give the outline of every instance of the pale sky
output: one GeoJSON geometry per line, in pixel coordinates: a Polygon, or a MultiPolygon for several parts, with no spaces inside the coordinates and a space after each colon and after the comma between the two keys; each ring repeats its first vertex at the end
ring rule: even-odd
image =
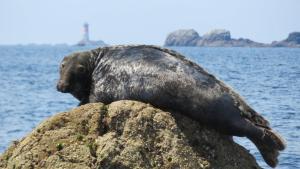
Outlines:
{"type": "Polygon", "coordinates": [[[268,43],[274,40],[284,40],[291,31],[300,31],[300,0],[189,0],[105,0],[107,1],[99,0],[0,0],[0,44],[4,44],[51,43],[51,44],[62,43],[74,44],[82,38],[82,26],[84,22],[88,22],[90,26],[90,39],[95,40],[101,39],[109,44],[151,44],[162,45],[168,33],[177,29],[194,28],[200,35],[213,29],[222,28],[230,30],[233,38],[238,38],[240,37],[249,38],[255,41],[268,43]]]}

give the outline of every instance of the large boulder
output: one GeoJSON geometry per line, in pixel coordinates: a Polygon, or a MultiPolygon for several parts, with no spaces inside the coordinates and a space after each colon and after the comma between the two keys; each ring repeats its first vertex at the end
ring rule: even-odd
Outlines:
{"type": "Polygon", "coordinates": [[[175,31],[169,34],[166,39],[165,42],[164,46],[194,46],[196,45],[198,40],[201,39],[201,38],[197,32],[195,30],[191,29],[182,29],[175,31]]]}
{"type": "Polygon", "coordinates": [[[0,168],[17,169],[44,168],[51,169],[64,169],[66,168],[77,169],[103,168],[107,169],[148,168],[189,169],[208,168],[237,169],[241,168],[248,169],[259,168],[253,156],[249,154],[247,150],[233,142],[231,138],[201,125],[194,121],[180,114],[166,112],[155,108],[148,104],[134,101],[118,101],[107,105],[100,103],[88,104],[74,109],[68,112],[62,112],[44,121],[27,136],[19,141],[15,141],[0,157],[0,168]]]}

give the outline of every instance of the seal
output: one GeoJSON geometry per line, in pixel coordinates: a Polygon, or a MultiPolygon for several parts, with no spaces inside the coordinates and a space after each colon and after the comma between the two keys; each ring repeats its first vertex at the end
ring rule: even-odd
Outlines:
{"type": "Polygon", "coordinates": [[[107,104],[119,100],[135,100],[144,102],[165,110],[181,112],[203,124],[210,126],[223,133],[234,136],[246,137],[252,141],[259,150],[267,164],[272,167],[277,166],[279,152],[285,149],[285,142],[280,136],[270,128],[269,122],[247,104],[242,97],[226,84],[210,74],[197,64],[187,59],[182,55],[174,51],[156,46],[143,45],[117,46],[99,48],[89,51],[74,53],[64,58],[60,66],[60,78],[57,85],[57,90],[66,93],[70,93],[80,101],[80,105],[95,102],[102,102],[107,104]]]}

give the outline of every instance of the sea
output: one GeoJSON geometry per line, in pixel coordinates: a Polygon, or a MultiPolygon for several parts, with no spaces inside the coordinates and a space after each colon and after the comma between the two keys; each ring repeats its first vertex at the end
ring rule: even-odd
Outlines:
{"type": "MultiPolygon", "coordinates": [[[[287,148],[280,155],[278,168],[286,169],[295,168],[300,168],[300,49],[294,48],[214,48],[192,47],[172,47],[171,49],[178,51],[207,70],[232,87],[237,92],[258,112],[270,121],[272,128],[279,132],[285,139],[287,143],[287,148]]],[[[59,76],[58,71],[59,64],[63,57],[73,52],[88,50],[97,47],[84,47],[61,45],[15,45],[13,46],[0,46],[0,153],[3,153],[14,140],[21,139],[40,123],[47,118],[60,112],[69,110],[77,106],[78,101],[70,95],[56,92],[56,83],[59,76]]],[[[258,161],[259,165],[264,168],[269,168],[264,162],[256,147],[246,138],[234,137],[235,141],[250,151],[258,161]]]]}

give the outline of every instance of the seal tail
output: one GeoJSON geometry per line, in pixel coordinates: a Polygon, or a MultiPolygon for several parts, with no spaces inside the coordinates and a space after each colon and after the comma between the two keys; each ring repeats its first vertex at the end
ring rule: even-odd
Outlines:
{"type": "Polygon", "coordinates": [[[262,156],[265,161],[269,166],[274,167],[278,164],[278,161],[279,151],[285,150],[286,144],[283,138],[278,134],[274,131],[272,130],[259,127],[262,131],[263,129],[263,134],[261,137],[249,138],[256,146],[260,152],[262,156]]]}

